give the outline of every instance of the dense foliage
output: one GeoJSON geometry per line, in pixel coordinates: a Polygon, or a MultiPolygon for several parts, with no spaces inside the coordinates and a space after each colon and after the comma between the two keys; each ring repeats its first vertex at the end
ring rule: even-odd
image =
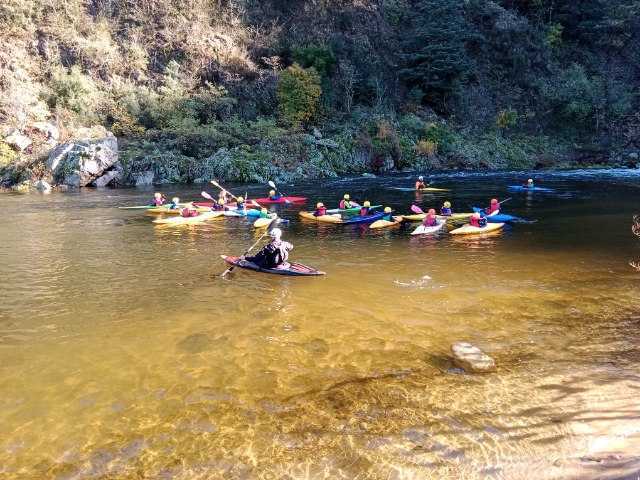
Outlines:
{"type": "MultiPolygon", "coordinates": [[[[222,148],[241,164],[272,162],[276,167],[301,172],[326,168],[325,175],[345,170],[384,170],[388,168],[522,168],[557,165],[570,161],[622,161],[619,153],[636,149],[640,77],[640,0],[339,0],[286,2],[282,0],[191,0],[186,7],[182,0],[46,0],[6,0],[0,4],[0,141],[14,129],[27,133],[34,122],[53,119],[65,138],[81,126],[101,124],[125,139],[123,153],[148,162],[174,158],[191,159],[179,164],[202,165],[222,148]],[[298,165],[278,160],[281,151],[292,152],[290,132],[317,128],[328,141],[311,149],[308,143],[293,150],[298,165]],[[268,131],[253,128],[257,125],[269,125],[268,131]]],[[[36,142],[27,155],[36,160],[44,154],[36,142]]],[[[14,162],[14,154],[2,149],[2,163],[14,162]]],[[[181,178],[193,177],[185,166],[181,178]]]]}

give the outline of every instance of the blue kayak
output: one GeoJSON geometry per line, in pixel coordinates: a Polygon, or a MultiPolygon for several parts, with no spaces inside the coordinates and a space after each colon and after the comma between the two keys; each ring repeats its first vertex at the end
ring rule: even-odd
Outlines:
{"type": "Polygon", "coordinates": [[[480,213],[482,217],[486,219],[488,223],[504,223],[518,221],[523,220],[519,217],[518,217],[507,214],[503,214],[499,213],[491,216],[487,216],[484,209],[477,207],[473,207],[474,212],[480,213]]]}
{"type": "Polygon", "coordinates": [[[554,192],[555,190],[550,188],[540,187],[531,187],[519,185],[510,185],[509,184],[508,189],[513,191],[532,192],[554,192]]]}
{"type": "Polygon", "coordinates": [[[371,215],[363,216],[355,216],[348,219],[342,222],[344,224],[353,224],[370,223],[382,219],[385,215],[382,211],[371,215]]]}

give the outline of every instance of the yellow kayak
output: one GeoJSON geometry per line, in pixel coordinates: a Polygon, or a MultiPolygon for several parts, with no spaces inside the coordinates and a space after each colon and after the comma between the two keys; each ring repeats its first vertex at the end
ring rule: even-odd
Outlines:
{"type": "Polygon", "coordinates": [[[447,192],[451,190],[449,189],[443,188],[429,187],[425,187],[427,188],[422,188],[417,190],[417,191],[424,192],[447,192]]]}
{"type": "Polygon", "coordinates": [[[147,213],[156,214],[161,214],[180,215],[182,208],[186,207],[197,210],[200,213],[210,212],[212,210],[207,207],[196,207],[191,204],[183,204],[179,208],[171,209],[166,206],[156,207],[150,208],[146,210],[147,213]]]}
{"type": "Polygon", "coordinates": [[[185,217],[179,216],[173,217],[154,220],[153,223],[167,225],[185,225],[202,223],[203,222],[214,219],[220,219],[224,218],[224,212],[220,211],[209,211],[193,217],[185,217]]]}
{"type": "Polygon", "coordinates": [[[272,222],[274,218],[278,218],[276,214],[272,214],[268,217],[264,218],[259,218],[253,223],[253,227],[256,228],[262,228],[266,227],[272,222]]]}
{"type": "Polygon", "coordinates": [[[394,221],[389,221],[381,219],[374,222],[369,225],[370,230],[371,229],[378,229],[391,227],[400,225],[402,221],[403,217],[401,216],[394,216],[394,221]]]}
{"type": "Polygon", "coordinates": [[[504,227],[505,223],[488,223],[483,227],[477,227],[469,225],[466,225],[459,228],[455,229],[450,232],[453,235],[461,235],[482,234],[500,230],[504,227]]]}
{"type": "Polygon", "coordinates": [[[316,216],[311,212],[300,211],[299,214],[302,218],[312,220],[319,222],[330,223],[342,223],[342,219],[340,214],[329,214],[321,216],[316,216]]]}

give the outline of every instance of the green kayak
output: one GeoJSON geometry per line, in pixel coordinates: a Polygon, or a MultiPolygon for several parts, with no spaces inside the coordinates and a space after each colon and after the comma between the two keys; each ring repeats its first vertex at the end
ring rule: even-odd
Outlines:
{"type": "MultiPolygon", "coordinates": [[[[327,214],[346,213],[358,213],[362,207],[358,206],[359,207],[354,207],[347,209],[333,209],[327,210],[327,214]]],[[[378,209],[382,207],[382,205],[374,205],[370,207],[369,206],[369,210],[373,210],[378,209]]]]}

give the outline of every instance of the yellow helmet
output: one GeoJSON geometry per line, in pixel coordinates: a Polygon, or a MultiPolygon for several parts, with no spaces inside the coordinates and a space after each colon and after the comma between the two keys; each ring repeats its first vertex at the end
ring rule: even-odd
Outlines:
{"type": "Polygon", "coordinates": [[[445,201],[443,206],[446,208],[451,208],[451,203],[449,201],[445,201]]]}
{"type": "Polygon", "coordinates": [[[347,193],[348,194],[344,194],[343,198],[345,199],[343,200],[348,200],[350,199],[350,195],[347,193]]]}
{"type": "Polygon", "coordinates": [[[242,196],[238,196],[240,197],[237,197],[237,202],[240,203],[244,202],[244,198],[242,196]]]}
{"type": "Polygon", "coordinates": [[[179,203],[180,203],[180,201],[178,197],[173,197],[172,200],[172,202],[176,204],[179,203]]]}
{"type": "Polygon", "coordinates": [[[318,202],[316,205],[316,208],[319,209],[324,207],[324,204],[322,202],[318,202]]]}
{"type": "Polygon", "coordinates": [[[387,214],[392,212],[392,211],[391,207],[386,207],[385,206],[384,213],[388,213],[387,214]]]}
{"type": "Polygon", "coordinates": [[[365,201],[363,204],[363,206],[368,208],[372,206],[371,205],[370,201],[365,201]]]}
{"type": "Polygon", "coordinates": [[[274,190],[270,190],[269,192],[269,196],[274,196],[276,195],[276,191],[274,190]]]}
{"type": "Polygon", "coordinates": [[[533,179],[529,178],[531,179],[528,179],[527,183],[531,184],[534,183],[533,179]]]}
{"type": "Polygon", "coordinates": [[[158,192],[155,192],[154,195],[155,198],[160,198],[162,197],[162,193],[158,192]]]}

